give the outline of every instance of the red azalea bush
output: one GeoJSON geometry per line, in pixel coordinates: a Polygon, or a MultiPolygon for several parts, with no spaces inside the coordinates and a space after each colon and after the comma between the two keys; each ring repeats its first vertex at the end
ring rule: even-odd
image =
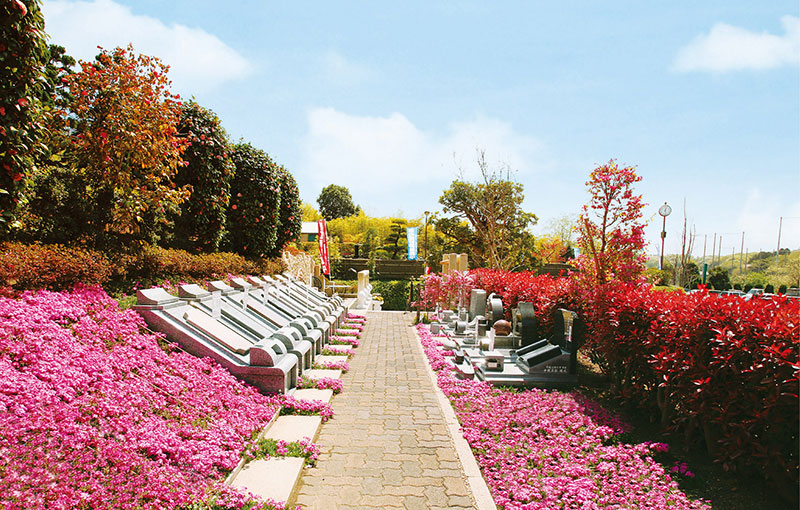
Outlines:
{"type": "Polygon", "coordinates": [[[656,291],[647,285],[612,283],[590,289],[571,279],[480,269],[471,271],[475,287],[499,294],[508,309],[523,301],[532,301],[541,325],[540,334],[546,336],[550,313],[554,307],[564,307],[580,312],[587,324],[588,334],[584,350],[613,380],[617,391],[624,401],[646,412],[660,412],[664,426],[681,428],[688,433],[703,430],[711,454],[730,469],[756,467],[778,488],[796,487],[798,480],[798,392],[800,369],[798,346],[800,342],[800,302],[779,297],[768,300],[746,300],[733,296],[719,296],[703,292],[690,294],[656,291]]]}
{"type": "Polygon", "coordinates": [[[133,311],[119,311],[116,302],[98,288],[78,287],[73,293],[26,292],[18,299],[0,299],[0,506],[7,508],[173,508],[205,499],[222,477],[235,466],[254,435],[278,412],[279,403],[242,384],[209,359],[200,359],[181,352],[167,353],[159,347],[160,336],[147,332],[143,319],[133,311]]]}

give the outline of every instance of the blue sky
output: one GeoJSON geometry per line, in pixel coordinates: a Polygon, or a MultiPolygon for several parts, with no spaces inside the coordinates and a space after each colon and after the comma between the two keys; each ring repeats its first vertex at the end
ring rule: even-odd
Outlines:
{"type": "Polygon", "coordinates": [[[302,2],[146,0],[44,1],[46,28],[52,40],[77,58],[92,59],[98,45],[108,48],[132,43],[137,51],[160,57],[172,66],[173,90],[215,111],[233,140],[245,139],[268,153],[297,177],[303,199],[313,205],[322,186],[333,183],[347,187],[369,215],[421,217],[424,210],[439,211],[438,197],[462,169],[466,179],[478,179],[475,152],[480,147],[493,167],[509,166],[525,188],[525,208],[540,217],[534,233],[544,232],[550,219],[577,213],[587,198],[584,184],[593,168],[615,157],[621,164],[636,165],[643,180],[636,188],[644,197],[651,254],[660,247],[658,207],[668,201],[674,211],[667,221],[667,252],[678,251],[685,202],[687,222],[697,232],[694,255],[702,256],[705,235],[710,256],[713,233],[723,234],[722,252],[739,251],[743,231],[747,251],[775,250],[780,216],[784,217],[781,247],[800,248],[800,14],[797,1],[678,1],[667,4],[641,1],[481,2],[302,2]]]}

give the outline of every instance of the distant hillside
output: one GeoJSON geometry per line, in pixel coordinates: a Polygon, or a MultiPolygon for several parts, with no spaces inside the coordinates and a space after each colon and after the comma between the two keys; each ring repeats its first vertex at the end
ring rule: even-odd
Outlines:
{"type": "MultiPolygon", "coordinates": [[[[712,263],[710,254],[706,257],[706,261],[709,265],[708,271],[715,267],[722,267],[728,270],[732,283],[757,287],[762,287],[769,283],[778,288],[781,284],[790,287],[800,287],[800,250],[794,250],[782,249],[776,262],[775,251],[728,255],[721,256],[712,263]]],[[[679,263],[679,254],[664,254],[664,268],[670,271],[679,263]]],[[[659,260],[658,256],[650,256],[646,264],[647,268],[657,268],[659,260]]],[[[701,273],[703,261],[701,256],[696,256],[691,259],[697,266],[701,273]]]]}

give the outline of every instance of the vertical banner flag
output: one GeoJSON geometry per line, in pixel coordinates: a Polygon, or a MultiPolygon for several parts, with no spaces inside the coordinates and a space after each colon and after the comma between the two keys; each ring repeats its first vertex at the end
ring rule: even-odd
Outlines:
{"type": "Polygon", "coordinates": [[[322,268],[322,273],[326,275],[330,275],[330,266],[328,252],[327,232],[326,223],[324,219],[318,221],[318,239],[319,251],[322,268]]]}
{"type": "Polygon", "coordinates": [[[418,252],[418,227],[411,227],[407,229],[408,260],[417,260],[418,252]]]}

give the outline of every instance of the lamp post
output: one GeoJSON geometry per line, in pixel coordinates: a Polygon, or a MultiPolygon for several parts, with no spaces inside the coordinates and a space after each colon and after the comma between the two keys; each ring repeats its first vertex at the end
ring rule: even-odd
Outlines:
{"type": "Polygon", "coordinates": [[[662,226],[661,239],[662,240],[659,266],[659,270],[663,270],[664,245],[665,241],[666,233],[665,227],[666,217],[671,214],[672,209],[666,202],[659,208],[658,212],[663,218],[662,226]]]}

